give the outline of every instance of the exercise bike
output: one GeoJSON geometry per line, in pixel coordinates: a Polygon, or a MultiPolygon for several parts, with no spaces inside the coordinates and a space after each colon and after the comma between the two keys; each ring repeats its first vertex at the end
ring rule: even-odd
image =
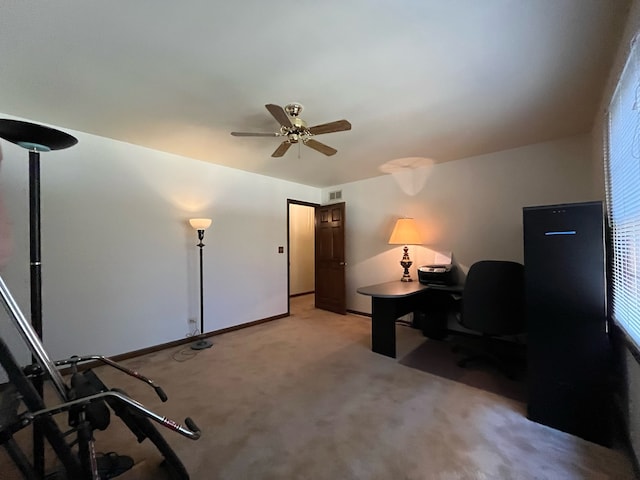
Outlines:
{"type": "Polygon", "coordinates": [[[35,363],[22,368],[4,341],[0,337],[0,364],[8,375],[9,383],[0,384],[0,442],[25,480],[104,480],[116,477],[133,467],[134,461],[130,457],[113,453],[105,456],[96,453],[95,430],[106,430],[110,424],[112,410],[141,442],[148,438],[164,458],[162,465],[174,480],[189,480],[189,475],[184,465],[157,429],[156,424],[196,441],[202,433],[190,417],[185,419],[185,426],[155,413],[127,395],[123,390],[107,387],[91,369],[80,371],[79,366],[88,362],[95,362],[110,366],[149,385],[164,403],[167,399],[165,392],[150,379],[103,356],[75,356],[54,362],[50,359],[34,329],[26,319],[3,281],[0,277],[0,295],[3,305],[32,354],[35,363]],[[43,476],[20,447],[13,435],[30,425],[37,425],[59,461],[60,468],[43,476]],[[33,385],[34,378],[50,382],[60,402],[49,406],[33,385]],[[63,432],[54,416],[63,413],[67,414],[68,430],[63,432]],[[71,368],[70,382],[66,383],[60,368],[71,368]]]}

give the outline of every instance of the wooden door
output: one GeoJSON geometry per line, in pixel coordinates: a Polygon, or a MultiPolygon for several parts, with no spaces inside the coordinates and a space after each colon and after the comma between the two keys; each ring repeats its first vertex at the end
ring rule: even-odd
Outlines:
{"type": "Polygon", "coordinates": [[[315,307],[346,315],[345,258],[345,202],[317,207],[315,211],[315,244],[316,248],[315,259],[315,307]]]}

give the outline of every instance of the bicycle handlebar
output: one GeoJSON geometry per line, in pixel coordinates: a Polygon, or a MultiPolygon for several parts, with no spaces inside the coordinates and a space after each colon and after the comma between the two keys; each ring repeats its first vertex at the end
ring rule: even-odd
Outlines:
{"type": "Polygon", "coordinates": [[[90,355],[88,356],[73,356],[67,359],[59,360],[53,363],[57,366],[76,365],[88,361],[99,361],[114,368],[147,384],[153,388],[162,402],[166,402],[169,398],[160,386],[156,385],[154,381],[134,370],[132,370],[114,361],[107,357],[99,355],[90,355]]]}
{"type": "Polygon", "coordinates": [[[52,407],[33,412],[25,412],[22,416],[26,424],[30,423],[40,416],[51,415],[67,411],[73,407],[82,405],[97,401],[104,400],[108,397],[114,398],[124,403],[145,416],[150,418],[161,425],[175,431],[184,436],[192,440],[200,439],[201,431],[189,416],[185,420],[186,427],[166,417],[161,416],[150,410],[140,403],[117,391],[110,390],[91,395],[52,407]]]}

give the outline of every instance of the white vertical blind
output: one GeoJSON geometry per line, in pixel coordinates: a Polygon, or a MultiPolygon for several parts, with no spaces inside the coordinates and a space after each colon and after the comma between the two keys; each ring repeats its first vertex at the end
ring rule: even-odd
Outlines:
{"type": "Polygon", "coordinates": [[[640,313],[638,296],[640,279],[638,265],[640,248],[640,50],[634,40],[628,59],[610,104],[609,111],[605,166],[606,170],[607,206],[612,245],[612,300],[611,309],[613,318],[635,343],[640,348],[640,313]]]}

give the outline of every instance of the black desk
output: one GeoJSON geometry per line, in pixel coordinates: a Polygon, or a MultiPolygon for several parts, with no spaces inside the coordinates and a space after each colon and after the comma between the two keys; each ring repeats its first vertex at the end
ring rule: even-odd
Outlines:
{"type": "Polygon", "coordinates": [[[385,283],[357,288],[358,293],[372,297],[372,351],[394,358],[396,357],[396,344],[395,323],[397,318],[412,312],[426,311],[429,315],[429,322],[446,329],[446,309],[442,307],[446,304],[452,293],[461,294],[463,289],[463,285],[445,286],[438,286],[424,285],[417,281],[409,282],[394,281],[385,283]]]}

